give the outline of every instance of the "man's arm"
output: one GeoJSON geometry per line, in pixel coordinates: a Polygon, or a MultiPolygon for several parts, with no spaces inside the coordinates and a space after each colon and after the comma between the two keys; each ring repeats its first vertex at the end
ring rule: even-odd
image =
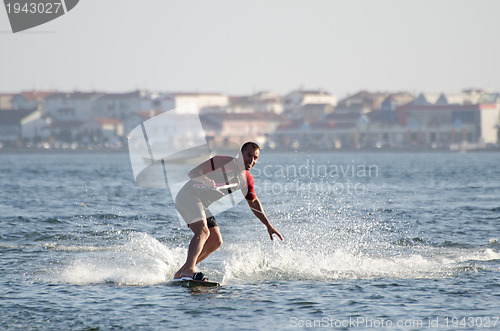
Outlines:
{"type": "Polygon", "coordinates": [[[273,239],[273,234],[276,234],[282,241],[283,239],[282,235],[271,225],[271,224],[264,212],[261,204],[258,198],[256,198],[252,200],[247,200],[247,202],[250,208],[256,217],[266,226],[271,239],[272,241],[273,239]]]}
{"type": "Polygon", "coordinates": [[[217,169],[222,167],[234,158],[223,156],[215,156],[210,159],[202,163],[196,167],[191,170],[188,174],[189,178],[198,182],[202,184],[208,188],[216,188],[216,183],[205,175],[212,172],[217,169]]]}
{"type": "Polygon", "coordinates": [[[210,159],[202,163],[196,167],[191,170],[188,174],[188,176],[192,179],[203,176],[204,175],[214,171],[219,168],[220,168],[232,160],[234,158],[227,156],[215,156],[210,159]]]}

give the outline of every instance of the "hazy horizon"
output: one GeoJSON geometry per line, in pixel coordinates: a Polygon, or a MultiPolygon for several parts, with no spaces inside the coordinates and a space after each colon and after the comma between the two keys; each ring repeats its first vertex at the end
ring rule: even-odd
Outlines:
{"type": "Polygon", "coordinates": [[[39,90],[124,92],[138,89],[156,91],[187,92],[216,92],[232,95],[250,94],[268,89],[283,95],[297,89],[323,89],[339,97],[365,90],[372,91],[406,91],[416,94],[422,92],[458,92],[472,87],[500,91],[500,76],[495,72],[494,65],[500,56],[500,46],[496,41],[496,32],[500,30],[500,22],[495,15],[500,9],[500,3],[492,0],[474,1],[331,1],[286,1],[239,3],[228,1],[211,1],[171,2],[156,0],[144,2],[110,0],[106,1],[83,0],[71,11],[57,19],[24,32],[12,34],[5,9],[0,10],[0,42],[3,50],[0,54],[0,92],[39,90]]]}

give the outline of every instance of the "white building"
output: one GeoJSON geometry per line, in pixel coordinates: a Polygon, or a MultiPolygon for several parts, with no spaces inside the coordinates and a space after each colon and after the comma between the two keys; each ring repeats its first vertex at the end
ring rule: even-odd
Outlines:
{"type": "Polygon", "coordinates": [[[84,136],[82,137],[96,135],[109,140],[117,140],[118,137],[123,137],[124,133],[123,121],[119,119],[115,118],[95,118],[85,123],[84,123],[80,129],[79,135],[84,136]]]}
{"type": "MultiPolygon", "coordinates": [[[[175,104],[175,98],[172,94],[168,93],[157,93],[159,94],[152,95],[152,109],[161,111],[162,112],[168,111],[174,109],[176,105],[175,104]]],[[[145,104],[141,109],[145,110],[150,109],[145,107],[145,104]]]]}
{"type": "Polygon", "coordinates": [[[18,109],[33,109],[37,108],[43,111],[44,107],[45,99],[49,96],[54,94],[57,92],[43,91],[24,91],[14,95],[10,101],[11,109],[15,110],[18,109]]]}
{"type": "Polygon", "coordinates": [[[282,97],[275,93],[270,91],[265,91],[250,95],[232,96],[228,97],[228,106],[216,106],[204,107],[200,113],[202,114],[217,113],[221,114],[234,113],[272,113],[279,114],[283,112],[283,108],[282,97]]]}
{"type": "Polygon", "coordinates": [[[45,139],[49,137],[51,133],[47,129],[50,124],[50,118],[43,116],[43,112],[40,110],[36,110],[36,111],[23,118],[21,121],[21,135],[23,139],[31,140],[32,141],[38,139],[45,139]]]}
{"type": "Polygon", "coordinates": [[[145,121],[149,119],[162,113],[164,112],[160,110],[145,110],[143,111],[136,111],[128,116],[123,120],[123,127],[124,135],[128,135],[133,129],[145,121]]]}
{"type": "Polygon", "coordinates": [[[299,116],[300,111],[304,105],[313,104],[317,104],[330,105],[334,108],[338,102],[337,97],[329,93],[324,90],[299,90],[291,92],[284,97],[284,110],[290,117],[299,116]]]}
{"type": "Polygon", "coordinates": [[[103,96],[103,93],[92,92],[88,93],[78,92],[73,92],[71,93],[56,93],[49,96],[45,99],[45,113],[55,121],[60,122],[85,122],[91,119],[94,114],[94,104],[97,99],[103,96]]]}
{"type": "Polygon", "coordinates": [[[495,144],[499,142],[498,140],[500,137],[499,131],[500,129],[500,103],[492,103],[490,104],[479,104],[480,120],[480,130],[481,142],[485,144],[495,144]]]}
{"type": "Polygon", "coordinates": [[[283,102],[283,98],[278,94],[274,92],[270,91],[263,91],[255,94],[250,97],[253,105],[256,112],[281,114],[284,110],[283,102]]]}
{"type": "Polygon", "coordinates": [[[23,138],[22,131],[23,122],[27,122],[29,118],[33,116],[38,116],[33,114],[39,112],[35,109],[22,109],[18,110],[8,110],[0,111],[0,142],[10,142],[17,141],[23,138]]]}
{"type": "Polygon", "coordinates": [[[152,107],[152,103],[151,99],[147,93],[139,91],[132,91],[134,92],[120,93],[108,93],[100,95],[94,99],[93,112],[93,117],[115,118],[124,119],[138,109],[149,109],[152,107]]]}
{"type": "Polygon", "coordinates": [[[181,108],[186,106],[190,106],[191,111],[194,113],[199,113],[203,108],[210,107],[223,107],[228,106],[229,102],[228,96],[218,93],[171,93],[170,95],[174,98],[174,102],[175,108],[181,108]]]}
{"type": "Polygon", "coordinates": [[[12,110],[11,101],[16,94],[10,93],[0,93],[0,110],[12,110]]]}

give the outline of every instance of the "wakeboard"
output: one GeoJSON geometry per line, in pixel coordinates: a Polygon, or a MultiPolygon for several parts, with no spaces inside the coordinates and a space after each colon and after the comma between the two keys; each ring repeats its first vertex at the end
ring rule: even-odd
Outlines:
{"type": "Polygon", "coordinates": [[[216,282],[207,281],[191,280],[173,280],[169,282],[169,285],[174,286],[179,286],[191,288],[196,287],[221,287],[220,283],[216,282]]]}

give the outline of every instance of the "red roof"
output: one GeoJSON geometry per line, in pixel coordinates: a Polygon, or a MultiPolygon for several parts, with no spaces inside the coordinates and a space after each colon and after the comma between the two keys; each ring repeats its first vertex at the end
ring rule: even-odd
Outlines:
{"type": "Polygon", "coordinates": [[[208,119],[215,119],[219,121],[252,121],[257,120],[274,121],[278,121],[283,120],[281,116],[274,113],[261,113],[253,112],[251,113],[211,113],[202,115],[203,118],[208,119]]]}
{"type": "Polygon", "coordinates": [[[482,109],[495,109],[497,108],[497,104],[493,103],[485,103],[483,104],[479,104],[479,108],[482,109]]]}
{"type": "Polygon", "coordinates": [[[160,110],[147,111],[147,110],[145,111],[135,111],[134,113],[141,117],[145,120],[149,119],[153,117],[162,113],[164,112],[160,110]]]}
{"type": "Polygon", "coordinates": [[[24,91],[20,93],[24,98],[28,100],[32,100],[45,99],[45,98],[59,92],[49,91],[24,91]]]}
{"type": "Polygon", "coordinates": [[[107,124],[119,125],[123,123],[123,121],[119,119],[113,118],[94,118],[93,120],[98,123],[102,125],[107,124]]]}

